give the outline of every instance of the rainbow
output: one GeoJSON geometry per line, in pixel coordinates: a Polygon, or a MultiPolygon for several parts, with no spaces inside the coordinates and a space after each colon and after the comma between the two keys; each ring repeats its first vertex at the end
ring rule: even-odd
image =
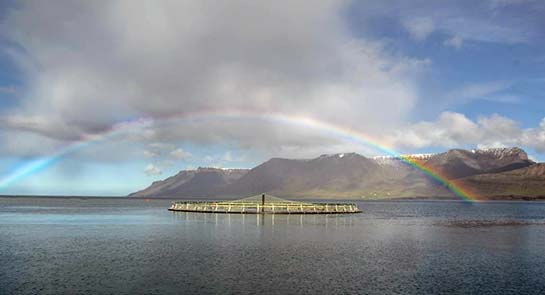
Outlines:
{"type": "Polygon", "coordinates": [[[333,124],[302,115],[290,115],[278,113],[271,113],[259,114],[251,112],[231,111],[220,111],[216,112],[199,112],[184,114],[176,114],[164,117],[139,119],[116,124],[109,129],[99,134],[86,135],[79,140],[60,148],[53,155],[33,160],[19,167],[4,177],[0,179],[0,191],[21,180],[47,168],[61,159],[65,156],[87,147],[91,144],[100,142],[117,135],[125,133],[137,126],[148,125],[160,126],[180,122],[189,122],[197,120],[233,120],[244,119],[259,120],[274,123],[299,126],[316,130],[339,139],[363,145],[397,159],[421,171],[426,175],[449,189],[463,200],[471,202],[478,201],[479,197],[468,188],[461,184],[451,181],[439,171],[424,165],[422,161],[403,155],[388,147],[387,143],[380,143],[380,140],[374,138],[357,130],[333,124]]]}

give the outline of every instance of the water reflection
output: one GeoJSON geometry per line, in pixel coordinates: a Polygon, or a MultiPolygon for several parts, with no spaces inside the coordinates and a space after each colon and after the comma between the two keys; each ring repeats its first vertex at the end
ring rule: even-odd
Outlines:
{"type": "Polygon", "coordinates": [[[285,226],[302,228],[310,226],[329,228],[349,227],[353,227],[357,218],[354,214],[334,214],[324,215],[314,214],[310,215],[298,214],[235,214],[213,213],[176,212],[172,212],[175,222],[180,223],[213,223],[215,228],[219,228],[225,226],[229,227],[236,226],[247,226],[265,227],[274,230],[275,227],[285,227],[285,226]]]}

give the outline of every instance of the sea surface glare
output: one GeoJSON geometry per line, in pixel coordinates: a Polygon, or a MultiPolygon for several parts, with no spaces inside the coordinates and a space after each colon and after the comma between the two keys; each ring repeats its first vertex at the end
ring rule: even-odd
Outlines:
{"type": "Polygon", "coordinates": [[[362,214],[343,215],[250,215],[168,212],[170,201],[102,198],[0,198],[0,294],[247,294],[251,293],[284,294],[298,293],[313,294],[545,294],[545,202],[503,202],[471,203],[444,201],[358,202],[362,214]]]}

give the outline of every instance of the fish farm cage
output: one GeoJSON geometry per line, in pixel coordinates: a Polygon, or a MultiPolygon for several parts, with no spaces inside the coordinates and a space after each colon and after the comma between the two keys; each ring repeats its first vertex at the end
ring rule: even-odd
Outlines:
{"type": "Polygon", "coordinates": [[[252,214],[333,214],[360,213],[361,211],[354,203],[311,203],[294,201],[288,200],[265,194],[261,194],[238,200],[222,201],[217,202],[209,201],[181,201],[173,202],[171,206],[168,210],[173,211],[191,212],[212,213],[229,213],[252,214]]]}

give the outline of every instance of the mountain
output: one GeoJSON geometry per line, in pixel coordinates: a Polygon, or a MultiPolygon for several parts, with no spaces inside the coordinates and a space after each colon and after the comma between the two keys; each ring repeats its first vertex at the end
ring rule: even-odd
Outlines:
{"type": "Polygon", "coordinates": [[[317,158],[308,160],[301,160],[274,158],[252,169],[229,187],[229,193],[241,195],[267,192],[281,196],[292,195],[300,197],[308,196],[321,197],[333,194],[338,196],[347,195],[343,192],[354,192],[379,180],[383,177],[381,167],[373,160],[355,153],[342,153],[344,154],[324,155],[317,158]]]}
{"type": "Polygon", "coordinates": [[[425,163],[425,166],[433,168],[440,173],[450,179],[455,179],[485,173],[495,173],[527,167],[535,163],[529,160],[526,152],[519,148],[500,148],[496,149],[474,150],[470,151],[459,149],[454,149],[447,152],[430,157],[425,163]]]}
{"type": "Polygon", "coordinates": [[[505,199],[509,198],[524,199],[529,197],[536,198],[545,199],[545,163],[541,163],[522,168],[499,173],[493,173],[477,175],[461,179],[458,182],[475,189],[478,194],[497,199],[505,199]]]}
{"type": "Polygon", "coordinates": [[[160,197],[178,196],[189,197],[208,197],[222,191],[225,187],[244,176],[249,171],[246,169],[231,169],[203,168],[200,167],[195,170],[182,170],[177,174],[162,181],[153,182],[148,188],[128,195],[131,197],[149,197],[147,196],[160,197]]]}
{"type": "MultiPolygon", "coordinates": [[[[150,187],[130,195],[137,197],[177,197],[228,198],[263,193],[295,198],[359,198],[428,197],[453,197],[452,192],[420,171],[402,161],[400,157],[382,157],[368,158],[355,153],[342,153],[322,156],[312,159],[295,159],[273,158],[250,170],[240,169],[235,170],[211,168],[200,168],[196,170],[185,170],[172,177],[153,183],[150,187]]],[[[410,158],[433,171],[437,171],[451,180],[472,186],[490,196],[497,194],[501,189],[493,191],[494,185],[509,192],[518,192],[536,195],[543,190],[545,195],[545,186],[532,178],[536,164],[528,159],[526,152],[518,148],[505,149],[467,150],[455,149],[438,154],[403,155],[403,159],[410,158]],[[521,183],[527,184],[528,189],[522,191],[515,189],[521,183]]]]}

